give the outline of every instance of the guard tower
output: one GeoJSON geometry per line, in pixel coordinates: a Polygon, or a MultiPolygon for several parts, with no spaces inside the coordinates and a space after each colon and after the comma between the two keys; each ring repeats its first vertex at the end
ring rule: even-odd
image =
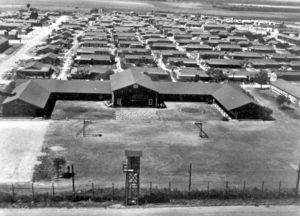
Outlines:
{"type": "Polygon", "coordinates": [[[123,171],[126,175],[125,186],[125,204],[128,205],[132,205],[139,204],[139,200],[140,180],[140,159],[142,156],[142,151],[132,151],[126,150],[125,153],[126,158],[127,156],[127,160],[128,161],[123,164],[123,171]]]}

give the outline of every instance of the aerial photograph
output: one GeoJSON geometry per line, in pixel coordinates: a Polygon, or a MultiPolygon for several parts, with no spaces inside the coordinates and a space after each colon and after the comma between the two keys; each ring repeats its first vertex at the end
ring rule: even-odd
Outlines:
{"type": "Polygon", "coordinates": [[[300,216],[300,0],[0,0],[0,216],[200,216],[300,216]]]}

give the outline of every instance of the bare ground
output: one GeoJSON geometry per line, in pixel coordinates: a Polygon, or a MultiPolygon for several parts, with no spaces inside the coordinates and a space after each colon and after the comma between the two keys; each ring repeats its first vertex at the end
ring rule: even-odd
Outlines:
{"type": "Polygon", "coordinates": [[[44,139],[44,136],[47,130],[48,122],[44,121],[34,120],[0,120],[0,125],[0,183],[11,182],[27,182],[31,181],[35,165],[37,158],[41,151],[44,139]]]}
{"type": "Polygon", "coordinates": [[[53,121],[46,136],[45,145],[50,149],[56,148],[60,151],[50,151],[49,157],[64,156],[69,163],[74,163],[76,171],[76,177],[78,184],[88,184],[94,182],[103,186],[114,182],[116,186],[122,186],[124,179],[121,168],[122,163],[125,159],[123,150],[130,149],[143,151],[141,178],[144,186],[152,181],[154,185],[163,186],[167,185],[169,181],[173,181],[173,187],[185,189],[187,185],[189,163],[193,163],[193,187],[198,188],[206,188],[207,181],[211,181],[211,187],[224,187],[224,182],[229,181],[233,184],[241,185],[245,179],[248,185],[260,187],[262,181],[265,181],[265,187],[278,187],[278,182],[282,181],[284,187],[293,187],[295,183],[297,165],[300,154],[300,141],[298,133],[299,122],[291,122],[287,124],[279,124],[275,122],[262,122],[252,121],[234,122],[208,121],[203,125],[210,139],[201,139],[198,135],[198,130],[192,121],[175,121],[147,120],[134,121],[130,120],[107,120],[95,121],[86,128],[87,137],[82,137],[82,121],[73,120],[69,121],[53,121]],[[101,133],[101,137],[92,135],[101,133]]]}

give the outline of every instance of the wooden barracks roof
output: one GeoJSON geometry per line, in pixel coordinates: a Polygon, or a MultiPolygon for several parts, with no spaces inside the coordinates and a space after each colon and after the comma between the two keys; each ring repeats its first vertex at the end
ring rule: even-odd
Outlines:
{"type": "Polygon", "coordinates": [[[2,104],[6,104],[16,100],[20,100],[24,102],[43,109],[46,105],[51,93],[82,94],[110,94],[114,91],[125,88],[132,85],[137,84],[151,90],[163,95],[210,95],[216,99],[222,106],[228,110],[231,110],[250,103],[255,103],[255,101],[245,94],[241,90],[231,86],[228,84],[206,83],[196,82],[191,83],[183,82],[158,82],[152,81],[150,77],[144,74],[145,69],[141,70],[137,68],[131,68],[121,72],[111,75],[110,81],[103,81],[67,80],[29,80],[22,83],[16,87],[13,92],[17,94],[7,98],[2,104]]]}
{"type": "Polygon", "coordinates": [[[109,81],[105,81],[99,82],[93,81],[71,80],[73,81],[57,80],[28,80],[17,86],[13,92],[17,94],[12,97],[7,97],[3,103],[4,104],[8,103],[15,100],[20,100],[22,101],[40,108],[44,108],[49,98],[51,93],[63,93],[98,94],[111,94],[110,83],[109,81]]]}

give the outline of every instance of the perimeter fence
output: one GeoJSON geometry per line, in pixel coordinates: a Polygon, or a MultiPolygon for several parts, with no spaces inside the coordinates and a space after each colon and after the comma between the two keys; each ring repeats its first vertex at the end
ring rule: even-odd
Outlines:
{"type": "MultiPolygon", "coordinates": [[[[150,182],[147,184],[142,184],[140,190],[140,204],[151,203],[165,203],[173,200],[216,199],[222,200],[235,199],[253,200],[278,199],[283,199],[298,198],[298,193],[296,187],[292,188],[287,182],[281,181],[275,181],[249,182],[245,181],[241,182],[219,181],[197,181],[185,188],[177,187],[175,182],[167,182],[163,184],[160,182],[150,182]]],[[[0,185],[0,202],[5,203],[25,203],[36,202],[85,201],[89,200],[97,202],[116,201],[123,201],[125,198],[125,190],[124,185],[111,183],[110,187],[101,183],[79,184],[73,187],[71,183],[66,184],[54,183],[37,183],[15,184],[4,184],[0,185]]]]}

